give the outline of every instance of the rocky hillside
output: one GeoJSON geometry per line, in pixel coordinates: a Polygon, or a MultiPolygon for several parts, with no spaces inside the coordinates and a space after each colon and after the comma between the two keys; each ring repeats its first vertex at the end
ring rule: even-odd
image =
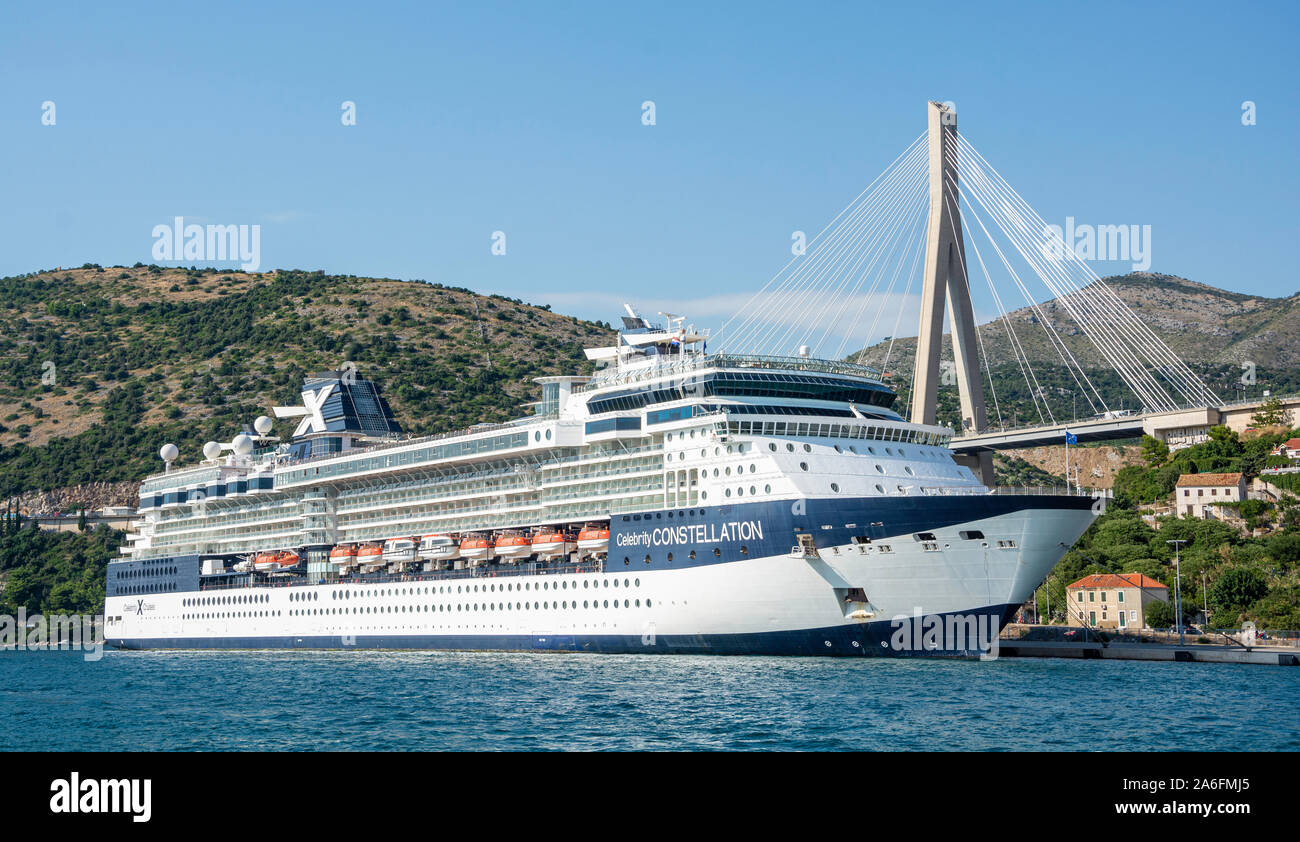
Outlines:
{"type": "Polygon", "coordinates": [[[227,440],[273,404],[297,404],[303,374],[354,363],[362,376],[378,380],[407,433],[421,434],[525,415],[521,404],[538,398],[533,376],[575,372],[586,368],[582,347],[613,340],[608,326],[579,320],[519,301],[436,284],[297,271],[260,274],[150,266],[86,267],[0,279],[0,497],[91,482],[133,481],[157,467],[156,451],[164,441],[175,441],[185,454],[196,454],[206,439],[227,440]]]}

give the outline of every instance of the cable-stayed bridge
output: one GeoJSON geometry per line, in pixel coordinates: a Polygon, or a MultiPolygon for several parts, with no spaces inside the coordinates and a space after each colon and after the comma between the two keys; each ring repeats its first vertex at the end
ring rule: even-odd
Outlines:
{"type": "MultiPolygon", "coordinates": [[[[887,372],[905,313],[919,297],[920,313],[908,412],[915,423],[936,424],[940,387],[958,388],[961,421],[952,446],[991,484],[993,450],[1064,442],[1067,430],[1081,441],[1115,440],[1150,433],[1160,438],[1186,436],[1254,410],[1244,405],[1230,407],[1110,288],[1054,227],[1049,225],[958,130],[955,111],[945,104],[929,102],[927,128],[723,326],[713,341],[727,351],[787,355],[794,353],[854,361],[887,372]],[[994,365],[1010,363],[1023,379],[1036,417],[1025,424],[1007,421],[991,371],[994,365]],[[1072,400],[1088,417],[1080,422],[1051,402],[1052,389],[1034,365],[1028,347],[1051,349],[1057,374],[1064,370],[1072,400]],[[984,291],[997,313],[998,348],[990,349],[977,327],[971,287],[984,291]],[[1122,383],[1129,411],[1111,408],[1095,380],[1100,367],[1114,372],[1122,383]],[[952,339],[953,361],[940,360],[946,316],[952,339]],[[1032,311],[1031,325],[1016,325],[1007,313],[1024,307],[1032,311]],[[872,343],[888,331],[889,342],[872,343]]],[[[1107,235],[1127,236],[1121,225],[1107,235]]]]}

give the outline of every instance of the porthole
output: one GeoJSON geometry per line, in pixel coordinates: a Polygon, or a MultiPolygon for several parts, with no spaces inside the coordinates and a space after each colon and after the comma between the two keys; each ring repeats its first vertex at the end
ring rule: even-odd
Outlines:
{"type": "Polygon", "coordinates": [[[765,488],[765,493],[771,493],[771,485],[766,483],[765,488]]]}
{"type": "Polygon", "coordinates": [[[751,486],[748,492],[752,495],[758,493],[756,492],[756,488],[755,486],[751,486]]]}
{"type": "Polygon", "coordinates": [[[885,492],[883,485],[877,483],[875,487],[878,493],[884,494],[885,492]]]}
{"type": "Polygon", "coordinates": [[[697,558],[696,551],[692,549],[689,553],[689,557],[691,560],[695,560],[697,558]]]}
{"type": "Polygon", "coordinates": [[[775,443],[770,443],[769,442],[768,447],[770,451],[774,452],[778,449],[777,448],[775,443]]]}
{"type": "Polygon", "coordinates": [[[794,450],[794,445],[791,443],[787,443],[786,448],[788,452],[793,452],[794,450]]]}
{"type": "Polygon", "coordinates": [[[839,492],[840,488],[838,484],[839,483],[831,483],[830,487],[833,492],[839,492]]]}
{"type": "Polygon", "coordinates": [[[878,472],[882,474],[885,473],[884,469],[881,464],[876,464],[875,467],[878,472]]]}
{"type": "Polygon", "coordinates": [[[800,465],[801,470],[806,471],[808,470],[808,466],[806,462],[801,462],[800,465]]]}
{"type": "Polygon", "coordinates": [[[836,453],[843,453],[843,448],[839,445],[837,444],[833,446],[836,453]]]}
{"type": "Polygon", "coordinates": [[[721,553],[720,549],[721,548],[715,547],[713,552],[714,552],[715,557],[721,557],[721,553]]]}
{"type": "Polygon", "coordinates": [[[724,494],[726,497],[730,497],[732,493],[730,488],[728,488],[724,490],[724,494]]]}
{"type": "Polygon", "coordinates": [[[909,475],[915,475],[913,468],[910,466],[905,466],[904,468],[905,472],[909,475]]]}
{"type": "Polygon", "coordinates": [[[804,445],[803,443],[803,448],[805,452],[811,452],[812,449],[810,444],[805,443],[804,445]]]}
{"type": "Polygon", "coordinates": [[[644,558],[645,565],[646,564],[650,564],[651,562],[651,557],[648,553],[644,558]]]}

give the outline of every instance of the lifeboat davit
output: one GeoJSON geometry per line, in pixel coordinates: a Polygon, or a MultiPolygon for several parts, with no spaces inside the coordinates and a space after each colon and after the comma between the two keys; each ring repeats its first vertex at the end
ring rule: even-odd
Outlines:
{"type": "Polygon", "coordinates": [[[609,544],[609,528],[605,526],[594,526],[590,525],[583,528],[579,533],[577,542],[578,550],[585,554],[607,552],[609,544]]]}
{"type": "Polygon", "coordinates": [[[381,546],[377,544],[368,544],[359,548],[356,555],[356,561],[363,571],[372,570],[383,565],[383,550],[381,546]]]}
{"type": "Polygon", "coordinates": [[[487,537],[479,536],[469,536],[461,540],[459,547],[459,556],[476,564],[480,563],[494,557],[494,550],[491,542],[487,537]]]}
{"type": "Polygon", "coordinates": [[[506,533],[497,536],[494,542],[494,549],[497,556],[504,560],[512,561],[532,554],[531,540],[527,535],[515,533],[506,533]]]}
{"type": "Polygon", "coordinates": [[[383,547],[382,558],[385,563],[396,563],[400,564],[415,561],[419,542],[414,538],[394,538],[386,541],[383,547]]]}
{"type": "Polygon", "coordinates": [[[430,534],[421,537],[417,555],[422,559],[438,561],[453,559],[459,555],[459,543],[450,536],[442,534],[430,534]]]}
{"type": "Polygon", "coordinates": [[[559,529],[541,529],[534,534],[531,540],[532,551],[542,558],[553,558],[565,556],[575,548],[576,544],[574,536],[559,529]]]}
{"type": "Polygon", "coordinates": [[[257,554],[253,561],[253,569],[259,572],[277,572],[295,567],[300,563],[300,558],[296,552],[285,550],[283,551],[266,552],[257,554]]]}

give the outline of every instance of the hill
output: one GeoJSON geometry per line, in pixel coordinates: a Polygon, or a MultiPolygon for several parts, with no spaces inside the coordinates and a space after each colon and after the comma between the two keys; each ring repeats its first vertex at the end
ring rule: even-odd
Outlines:
{"type": "MultiPolygon", "coordinates": [[[[1300,391],[1300,293],[1278,299],[1235,293],[1174,276],[1151,273],[1134,273],[1106,278],[1102,281],[1226,401],[1235,398],[1245,362],[1253,362],[1256,382],[1249,394],[1257,394],[1266,387],[1281,392],[1300,391]]],[[[1042,322],[1049,321],[1069,350],[1080,362],[1111,408],[1137,408],[1133,397],[1056,299],[1034,308],[1026,307],[1010,312],[1007,319],[1059,419],[1092,414],[1076,385],[1047,338],[1042,322]]],[[[1037,420],[1032,400],[1012,349],[1005,322],[999,319],[979,327],[980,338],[991,365],[994,386],[1005,422],[1037,420]]],[[[917,341],[914,336],[894,340],[888,369],[889,379],[900,391],[899,407],[906,407],[917,341]]],[[[957,390],[940,389],[940,418],[945,421],[956,421],[957,390]]],[[[861,360],[877,366],[885,359],[888,341],[861,351],[861,360]]],[[[944,334],[944,358],[952,359],[950,335],[944,334]]],[[[990,400],[990,418],[994,421],[994,409],[990,400]]]]}
{"type": "Polygon", "coordinates": [[[613,341],[608,326],[567,317],[520,301],[431,283],[293,271],[260,274],[138,265],[130,268],[89,266],[0,279],[0,496],[85,483],[137,480],[158,466],[156,451],[165,441],[174,441],[185,454],[195,455],[206,440],[227,440],[272,404],[297,405],[303,374],[354,363],[362,375],[378,381],[407,433],[424,434],[517,417],[527,412],[520,405],[540,395],[531,377],[588,369],[582,347],[613,341]]]}

